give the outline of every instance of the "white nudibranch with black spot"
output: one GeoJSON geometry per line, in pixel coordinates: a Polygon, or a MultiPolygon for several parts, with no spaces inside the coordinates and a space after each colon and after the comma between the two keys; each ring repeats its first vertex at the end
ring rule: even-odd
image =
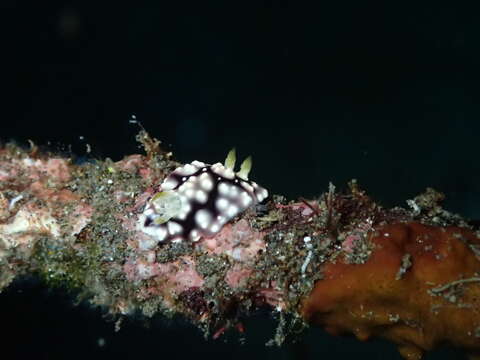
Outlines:
{"type": "Polygon", "coordinates": [[[261,202],[268,197],[268,191],[249,179],[248,175],[251,169],[252,162],[250,156],[242,162],[239,172],[234,172],[236,159],[235,148],[229,152],[224,165],[218,163],[211,165],[196,161],[178,168],[168,175],[160,186],[160,191],[150,198],[144,210],[139,219],[139,228],[160,242],[199,241],[203,236],[210,237],[219,232],[225,224],[251,206],[261,202]]]}

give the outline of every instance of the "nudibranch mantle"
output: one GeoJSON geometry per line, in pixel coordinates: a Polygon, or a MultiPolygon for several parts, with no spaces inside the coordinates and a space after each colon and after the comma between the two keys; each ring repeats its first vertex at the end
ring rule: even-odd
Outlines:
{"type": "Polygon", "coordinates": [[[212,165],[197,161],[187,164],[176,169],[166,177],[160,187],[158,192],[149,199],[142,214],[139,218],[139,228],[155,239],[156,243],[165,242],[197,241],[204,237],[211,237],[220,231],[225,224],[251,206],[261,202],[268,197],[268,191],[247,178],[251,168],[251,157],[247,158],[242,164],[239,172],[234,172],[236,157],[234,149],[229,152],[224,165],[217,163],[212,165]]]}

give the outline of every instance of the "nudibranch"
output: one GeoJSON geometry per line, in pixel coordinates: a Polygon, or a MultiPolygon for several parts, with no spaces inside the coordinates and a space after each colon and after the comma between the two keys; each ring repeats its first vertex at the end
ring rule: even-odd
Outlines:
{"type": "Polygon", "coordinates": [[[227,156],[224,165],[217,163],[211,165],[196,161],[178,168],[165,178],[157,193],[149,199],[139,220],[141,230],[154,238],[157,243],[164,242],[198,241],[203,237],[211,237],[220,231],[225,224],[248,208],[263,201],[268,195],[268,191],[254,182],[248,179],[252,164],[251,157],[243,161],[238,172],[234,172],[236,157],[235,151],[233,148],[227,156]]]}

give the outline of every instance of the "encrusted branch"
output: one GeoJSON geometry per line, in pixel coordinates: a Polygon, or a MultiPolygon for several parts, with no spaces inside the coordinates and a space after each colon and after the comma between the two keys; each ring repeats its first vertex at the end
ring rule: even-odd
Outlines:
{"type": "Polygon", "coordinates": [[[459,216],[450,214],[439,206],[443,196],[431,189],[407,203],[411,209],[385,209],[374,202],[352,180],[349,193],[337,193],[332,184],[327,193],[315,199],[287,203],[282,196],[272,196],[264,203],[253,206],[223,226],[219,232],[196,242],[160,242],[150,233],[143,231],[141,214],[161,183],[179,164],[172,160],[172,154],[162,151],[159,142],[143,131],[137,137],[146,150],[146,155],[131,155],[118,162],[97,160],[78,164],[71,158],[41,152],[34,146],[28,151],[12,144],[0,146],[0,291],[21,275],[36,274],[49,284],[75,289],[80,297],[104,308],[119,319],[135,312],[150,316],[160,312],[168,316],[180,313],[204,330],[206,335],[218,337],[229,328],[243,331],[242,318],[258,308],[268,309],[280,315],[282,321],[273,342],[281,344],[287,336],[312,323],[323,326],[331,333],[353,333],[361,340],[374,336],[383,336],[397,343],[402,355],[411,359],[420,358],[423,352],[445,342],[464,349],[473,357],[480,351],[480,262],[478,258],[479,238],[473,228],[459,216]]]}

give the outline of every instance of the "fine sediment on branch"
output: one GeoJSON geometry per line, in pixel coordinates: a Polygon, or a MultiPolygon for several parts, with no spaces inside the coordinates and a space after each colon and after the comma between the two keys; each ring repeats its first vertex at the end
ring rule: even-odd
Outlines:
{"type": "Polygon", "coordinates": [[[271,343],[281,344],[287,335],[296,333],[309,324],[320,325],[333,334],[352,333],[362,341],[377,335],[394,341],[405,358],[418,360],[424,352],[444,343],[464,349],[472,358],[479,357],[480,347],[480,240],[475,228],[465,220],[444,210],[440,205],[443,196],[431,189],[407,202],[410,208],[385,209],[373,201],[352,180],[347,193],[337,193],[332,184],[326,193],[315,199],[286,202],[282,196],[274,195],[261,203],[255,203],[210,236],[203,236],[197,241],[160,241],[145,229],[142,213],[158,192],[161,182],[180,165],[159,147],[159,142],[143,131],[137,136],[145,149],[146,155],[129,155],[117,163],[107,159],[76,164],[72,158],[40,151],[34,146],[28,151],[12,144],[0,146],[0,292],[15,279],[25,275],[37,275],[50,285],[75,290],[79,297],[103,308],[118,319],[137,312],[149,317],[159,313],[168,316],[180,314],[204,330],[206,335],[216,338],[228,330],[244,331],[241,319],[258,308],[270,309],[281,321],[271,343]]]}

